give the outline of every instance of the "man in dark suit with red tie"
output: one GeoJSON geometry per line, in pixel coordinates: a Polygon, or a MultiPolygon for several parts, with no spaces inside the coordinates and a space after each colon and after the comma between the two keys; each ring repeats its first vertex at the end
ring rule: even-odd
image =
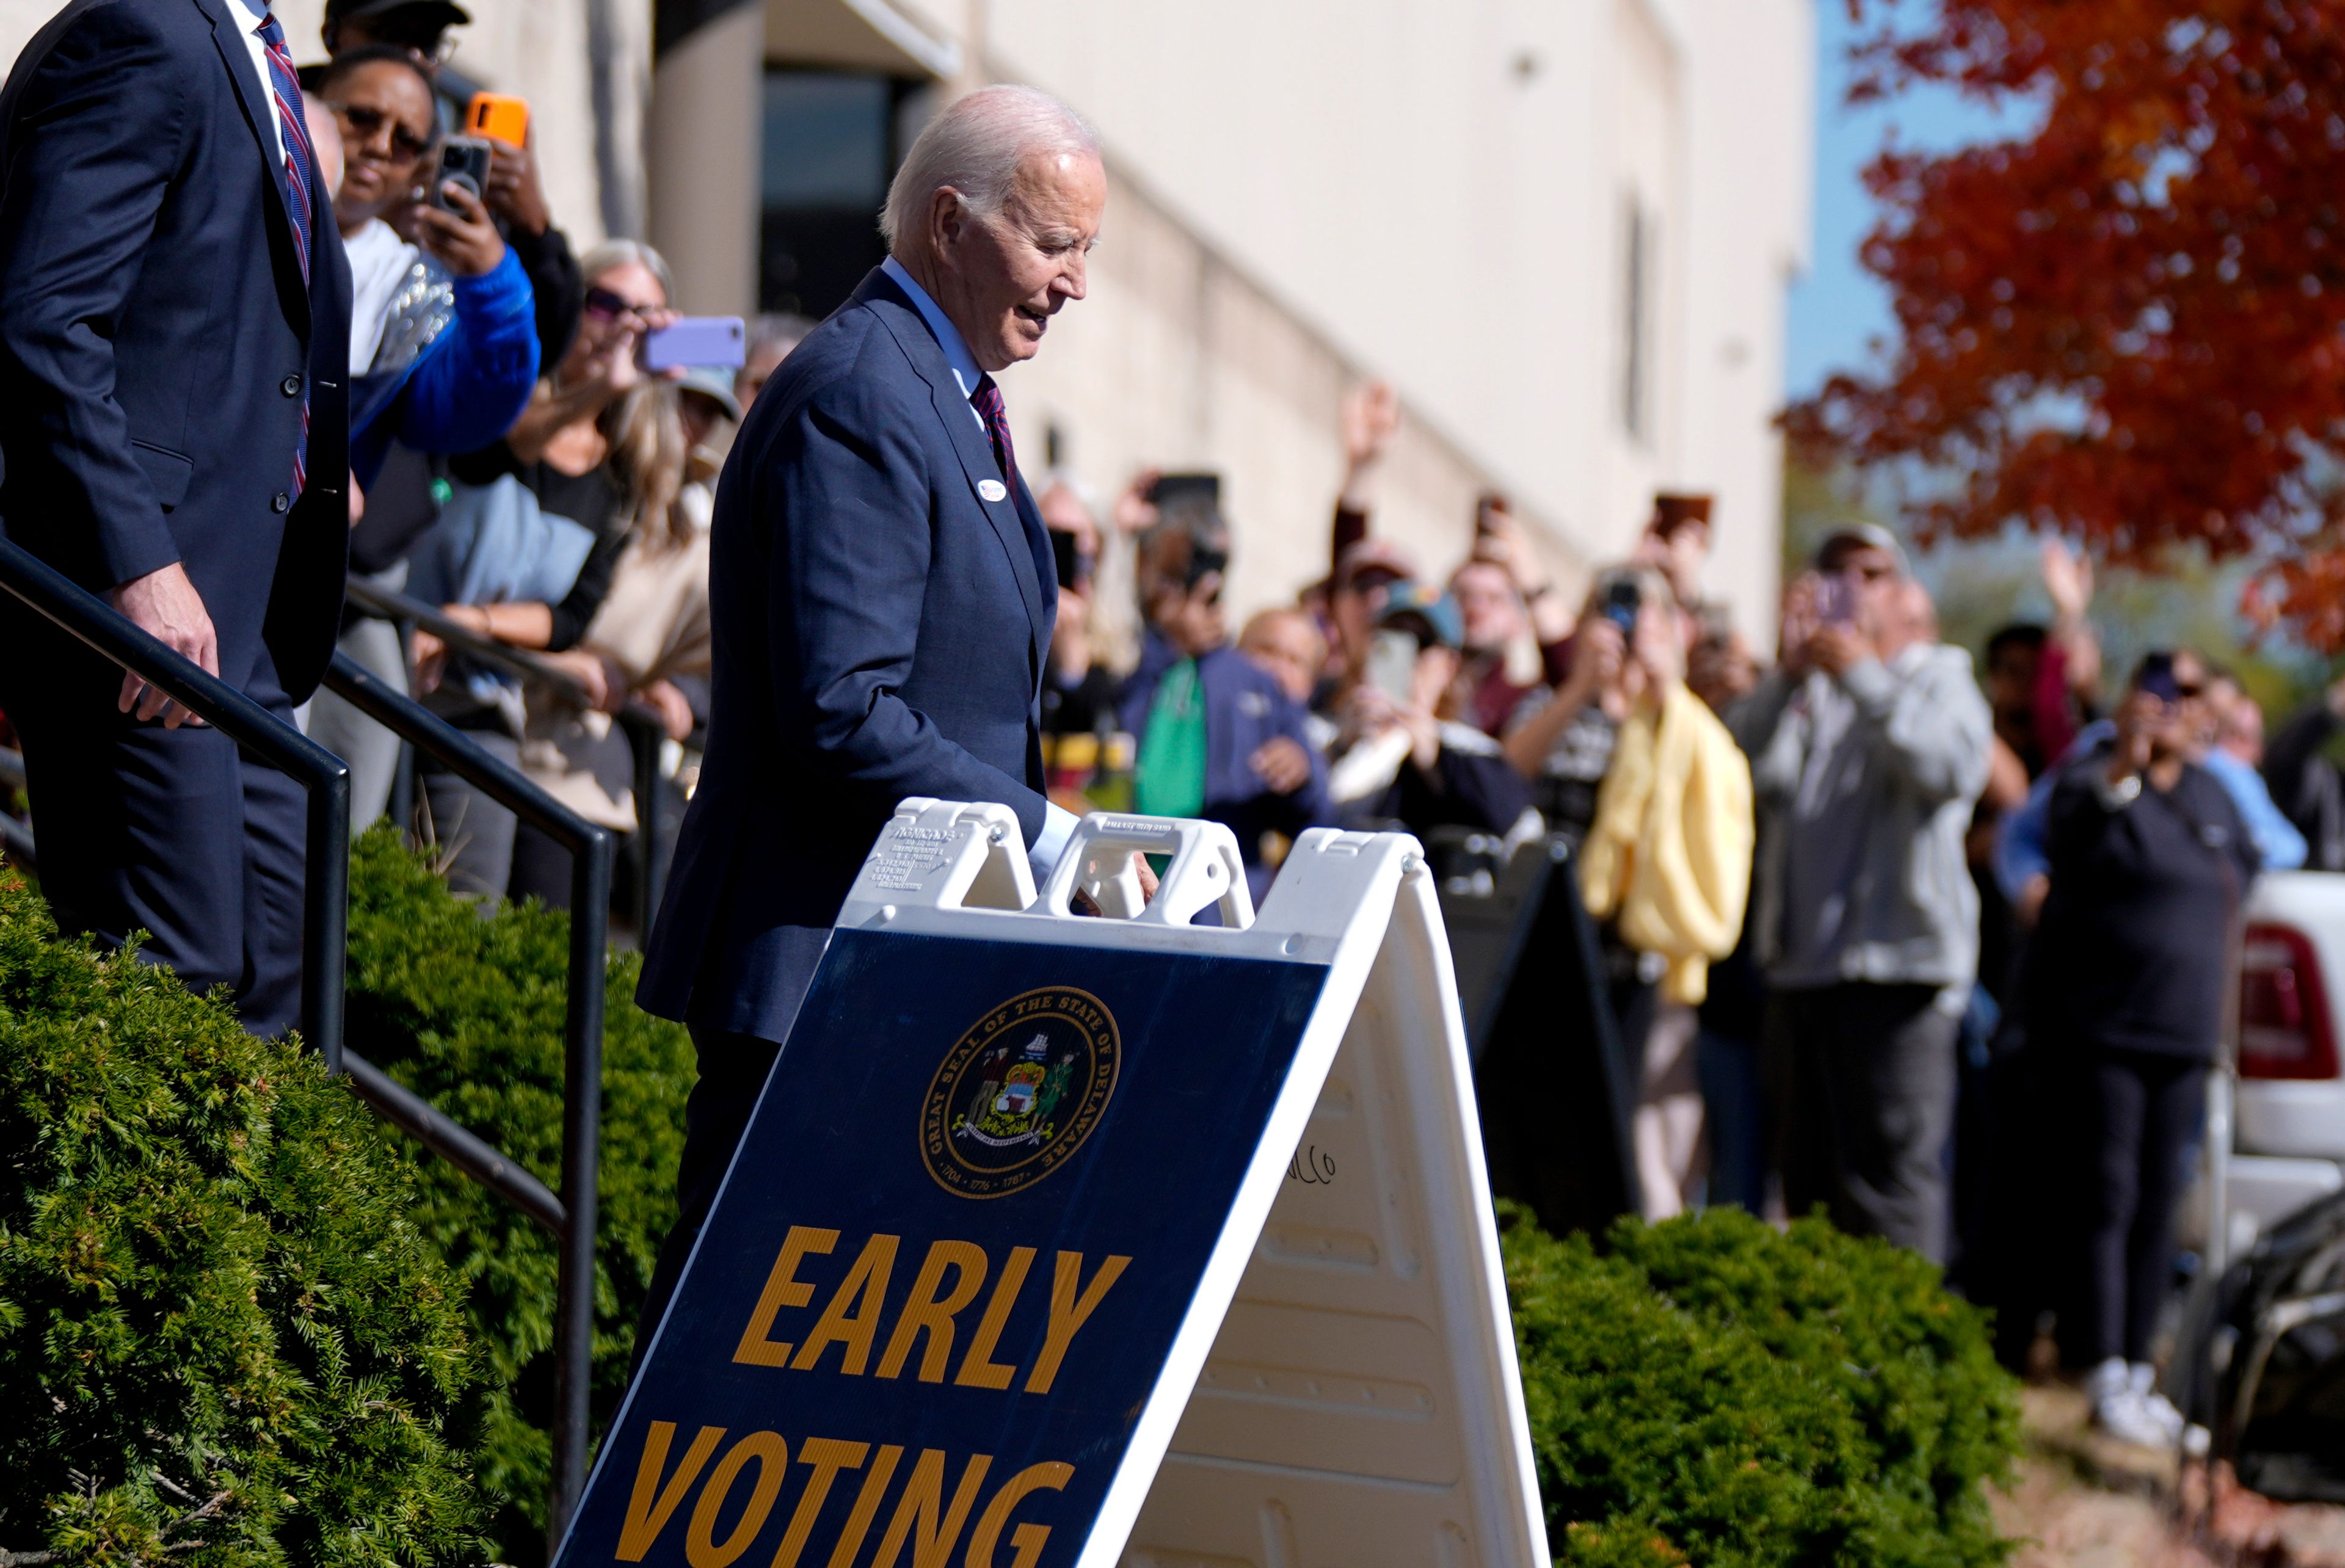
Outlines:
{"type": "MultiPolygon", "coordinates": [[[[72,0],[25,48],[0,94],[0,517],[8,534],[173,648],[288,720],[320,679],[338,629],[349,522],[347,373],[350,282],[280,28],[262,0],[72,0]]],[[[43,887],[62,926],[117,945],[139,928],[152,933],[145,956],[171,964],[196,988],[228,985],[249,1029],[274,1035],[292,1024],[300,996],[302,790],[5,595],[0,595],[0,701],[23,741],[39,838],[43,887]]]]}
{"type": "Polygon", "coordinates": [[[1106,183],[1094,136],[1071,111],[1034,89],[1000,86],[962,97],[921,131],[891,187],[883,220],[891,252],[844,307],[799,344],[762,391],[736,439],[720,482],[712,531],[713,692],[708,749],[646,955],[639,1002],[692,1027],[702,1076],[689,1104],[677,1226],[663,1253],[644,1321],[655,1324],[862,859],[894,805],[907,795],[1002,803],[1015,811],[1041,881],[1075,823],[1044,797],[1038,694],[1059,598],[1051,544],[1014,451],[996,375],[1038,351],[1054,313],[1086,292],[1086,254],[1099,229],[1106,183]]]}

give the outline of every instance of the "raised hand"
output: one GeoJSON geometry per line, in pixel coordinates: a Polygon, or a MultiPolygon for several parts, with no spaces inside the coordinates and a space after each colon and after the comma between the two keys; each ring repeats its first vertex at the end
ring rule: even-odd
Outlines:
{"type": "Polygon", "coordinates": [[[1399,429],[1399,408],[1396,393],[1389,383],[1372,380],[1354,389],[1344,400],[1338,420],[1347,466],[1355,470],[1373,463],[1384,455],[1399,429]]]}
{"type": "Polygon", "coordinates": [[[2072,622],[2082,618],[2089,606],[2094,590],[2094,575],[2090,561],[2056,536],[2045,539],[2040,547],[2040,577],[2060,619],[2072,622]]]}

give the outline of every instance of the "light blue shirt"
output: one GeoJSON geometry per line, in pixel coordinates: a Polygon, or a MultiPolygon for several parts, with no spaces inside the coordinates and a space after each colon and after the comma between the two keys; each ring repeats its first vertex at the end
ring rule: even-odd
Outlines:
{"type": "MultiPolygon", "coordinates": [[[[2069,764],[2097,750],[2115,738],[2116,725],[2103,719],[2083,728],[2066,752],[2033,784],[2024,803],[2005,822],[1998,832],[1994,858],[1995,875],[2005,896],[2015,901],[2035,875],[2049,875],[2048,843],[2050,794],[2069,764]]],[[[2308,846],[2300,833],[2278,808],[2260,775],[2248,764],[2217,747],[2199,764],[2223,785],[2249,831],[2250,838],[2267,869],[2285,870],[2301,868],[2308,856],[2308,846]]]]}
{"type": "MultiPolygon", "coordinates": [[[[892,254],[882,264],[881,270],[907,295],[942,351],[965,400],[974,398],[982,373],[957,327],[892,254]]],[[[1029,848],[1029,859],[1038,887],[1045,882],[1080,819],[1061,806],[1046,801],[1046,821],[1035,844],[1029,848]]],[[[984,420],[971,402],[969,409],[980,431],[985,431],[984,420]]]]}
{"type": "MultiPolygon", "coordinates": [[[[883,261],[881,270],[907,294],[943,352],[965,400],[974,399],[982,372],[955,324],[892,254],[883,261]]],[[[970,413],[982,431],[985,428],[983,418],[970,402],[970,413]]]]}
{"type": "Polygon", "coordinates": [[[2259,773],[2245,761],[2218,747],[2210,750],[2200,764],[2224,784],[2244,820],[2266,870],[2291,870],[2302,867],[2308,856],[2308,845],[2301,834],[2275,804],[2259,773]]]}

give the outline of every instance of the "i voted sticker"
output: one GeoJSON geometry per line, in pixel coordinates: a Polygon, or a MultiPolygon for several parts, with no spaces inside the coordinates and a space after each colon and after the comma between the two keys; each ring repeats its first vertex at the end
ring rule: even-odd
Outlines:
{"type": "Polygon", "coordinates": [[[989,502],[998,502],[1006,499],[1008,492],[1004,483],[997,480],[986,479],[979,481],[977,488],[981,499],[989,502]]]}

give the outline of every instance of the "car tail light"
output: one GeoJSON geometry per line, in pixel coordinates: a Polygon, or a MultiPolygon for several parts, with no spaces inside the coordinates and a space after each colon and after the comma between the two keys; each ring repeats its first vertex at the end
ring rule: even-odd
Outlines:
{"type": "Polygon", "coordinates": [[[2339,1077],[2340,1063],[2331,1015],[2313,946],[2302,932],[2279,925],[2251,925],[2247,927],[2242,949],[2238,1040],[2238,1074],[2243,1078],[2280,1079],[2322,1079],[2339,1077]]]}

